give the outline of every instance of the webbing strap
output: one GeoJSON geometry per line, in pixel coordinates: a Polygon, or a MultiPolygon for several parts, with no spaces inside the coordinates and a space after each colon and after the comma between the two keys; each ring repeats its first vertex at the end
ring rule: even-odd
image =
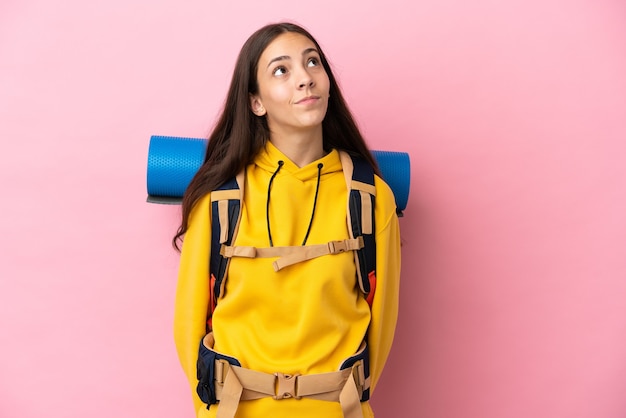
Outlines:
{"type": "Polygon", "coordinates": [[[364,242],[362,237],[348,239],[337,241],[333,241],[323,244],[300,246],[261,247],[245,246],[232,246],[222,245],[220,253],[224,258],[242,257],[249,258],[265,258],[280,257],[272,263],[275,271],[278,271],[285,267],[322,256],[339,254],[348,251],[355,251],[363,248],[364,242]]]}
{"type": "Polygon", "coordinates": [[[293,398],[298,399],[304,397],[319,400],[340,402],[344,418],[363,418],[362,411],[360,404],[361,393],[369,387],[369,380],[363,379],[361,360],[349,368],[335,372],[307,375],[286,375],[281,373],[269,374],[255,371],[232,365],[223,368],[219,376],[216,361],[216,398],[220,401],[217,410],[216,418],[234,418],[240,401],[271,397],[277,400],[293,398]]]}
{"type": "MultiPolygon", "coordinates": [[[[219,253],[220,247],[218,244],[231,244],[236,237],[241,217],[241,202],[243,198],[245,178],[245,171],[242,170],[235,178],[228,181],[217,190],[211,191],[211,216],[212,220],[211,235],[211,249],[209,270],[212,283],[212,301],[211,306],[215,305],[219,297],[223,295],[225,282],[224,280],[228,267],[228,259],[221,257],[219,253]]],[[[209,329],[212,313],[212,311],[208,311],[208,317],[209,329]]]]}
{"type": "MultiPolygon", "coordinates": [[[[244,177],[242,172],[236,178],[236,183],[239,187],[239,189],[216,190],[211,193],[211,202],[217,202],[219,227],[220,232],[219,237],[219,243],[222,244],[228,241],[229,231],[230,233],[229,216],[229,200],[241,201],[243,194],[244,177]]],[[[237,213],[237,223],[239,218],[239,213],[237,213]]]]}
{"type": "Polygon", "coordinates": [[[220,404],[217,409],[216,418],[234,418],[243,392],[243,386],[237,377],[235,373],[229,373],[220,394],[220,404]]]}
{"type": "MultiPolygon", "coordinates": [[[[231,189],[219,190],[219,189],[211,192],[211,196],[210,197],[212,202],[222,200],[239,200],[241,196],[240,189],[231,189]]],[[[237,178],[237,182],[240,188],[243,182],[241,182],[237,178]]]]}
{"type": "Polygon", "coordinates": [[[363,234],[373,234],[372,209],[372,203],[371,194],[359,190],[359,192],[361,203],[361,226],[363,234]]]}
{"type": "Polygon", "coordinates": [[[340,157],[349,196],[347,204],[347,221],[350,238],[362,237],[365,244],[363,248],[355,251],[355,259],[357,278],[360,289],[367,298],[372,294],[373,288],[370,278],[375,278],[376,254],[374,231],[374,204],[376,192],[374,184],[374,173],[370,166],[362,160],[353,160],[347,152],[340,151],[340,157]]]}
{"type": "Polygon", "coordinates": [[[218,210],[220,229],[220,238],[219,243],[221,244],[225,243],[228,239],[229,226],[228,217],[228,200],[218,200],[218,210]]]}
{"type": "Polygon", "coordinates": [[[363,416],[360,401],[360,395],[357,389],[356,383],[354,380],[354,375],[351,373],[346,383],[340,393],[339,400],[343,412],[344,418],[362,418],[363,416]],[[356,402],[353,400],[356,399],[356,402]]]}
{"type": "Polygon", "coordinates": [[[237,401],[258,399],[270,396],[275,396],[276,392],[274,388],[276,381],[276,375],[259,372],[241,367],[230,365],[226,360],[216,360],[215,366],[216,392],[216,399],[223,400],[234,393],[238,394],[237,401]],[[243,381],[245,384],[245,390],[239,391],[239,385],[243,390],[244,386],[243,381]],[[223,365],[220,368],[218,364],[223,365]]]}
{"type": "Polygon", "coordinates": [[[355,180],[351,180],[351,188],[353,189],[362,191],[374,196],[376,196],[376,189],[374,185],[369,184],[355,180]]]}

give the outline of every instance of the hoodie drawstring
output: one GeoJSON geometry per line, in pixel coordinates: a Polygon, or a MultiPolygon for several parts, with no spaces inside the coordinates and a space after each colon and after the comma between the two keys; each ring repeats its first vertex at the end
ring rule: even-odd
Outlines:
{"type": "MultiPolygon", "coordinates": [[[[271,234],[269,211],[270,197],[272,184],[275,177],[283,166],[284,163],[281,159],[278,163],[278,166],[276,170],[272,175],[269,182],[268,187],[266,209],[266,219],[268,234],[269,242],[269,246],[273,248],[273,242],[271,234]]],[[[316,208],[317,201],[323,164],[319,163],[317,166],[318,170],[316,188],[313,206],[311,215],[308,227],[303,241],[301,245],[304,246],[308,239],[310,233],[315,212],[316,208]]]]}
{"type": "Polygon", "coordinates": [[[270,224],[269,211],[270,197],[271,187],[274,179],[282,167],[284,163],[281,159],[278,163],[278,167],[271,177],[268,186],[267,196],[266,211],[266,220],[268,233],[269,243],[270,247],[273,247],[273,242],[271,234],[270,224]]]}
{"type": "Polygon", "coordinates": [[[318,171],[316,189],[315,193],[314,202],[311,215],[310,220],[305,237],[301,245],[303,246],[305,245],[309,235],[311,229],[314,216],[315,212],[318,195],[319,188],[320,184],[321,172],[323,166],[322,162],[317,165],[318,171]]]}

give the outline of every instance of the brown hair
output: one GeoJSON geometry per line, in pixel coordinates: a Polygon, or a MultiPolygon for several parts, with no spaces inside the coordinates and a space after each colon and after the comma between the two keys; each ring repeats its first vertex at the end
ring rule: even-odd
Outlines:
{"type": "Polygon", "coordinates": [[[269,137],[269,130],[265,117],[259,117],[253,114],[249,103],[249,94],[258,94],[257,71],[259,58],[268,45],[279,35],[289,32],[299,33],[312,41],[319,52],[321,61],[330,81],[330,96],[327,112],[322,124],[324,149],[338,149],[363,158],[370,163],[378,174],[377,165],[366,145],[347,106],[328,62],[318,43],[307,30],[297,25],[290,23],[278,23],[268,25],[258,30],[247,39],[239,54],[222,112],[209,138],[204,162],[189,184],[183,197],[182,208],[182,220],[177,232],[172,241],[174,247],[179,250],[179,243],[187,230],[190,213],[194,205],[204,196],[238,174],[247,165],[251,163],[269,137]]]}

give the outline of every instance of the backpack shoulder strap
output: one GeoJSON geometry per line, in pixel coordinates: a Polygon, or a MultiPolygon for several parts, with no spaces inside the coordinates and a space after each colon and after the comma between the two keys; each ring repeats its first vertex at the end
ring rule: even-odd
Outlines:
{"type": "MultiPolygon", "coordinates": [[[[350,238],[355,240],[362,236],[364,247],[354,251],[358,286],[371,307],[376,287],[376,261],[375,222],[374,212],[376,191],[374,184],[374,170],[365,160],[352,156],[340,150],[340,157],[348,191],[347,214],[347,221],[350,238]]],[[[244,192],[245,169],[235,177],[228,181],[211,193],[212,226],[210,268],[210,303],[208,317],[208,324],[211,329],[211,317],[219,298],[224,292],[225,278],[230,258],[220,250],[224,247],[233,246],[241,217],[241,209],[244,192]]]]}
{"type": "Polygon", "coordinates": [[[374,183],[374,171],[368,162],[360,158],[350,156],[345,152],[341,151],[340,156],[348,190],[348,199],[347,216],[348,228],[351,238],[363,237],[364,247],[354,252],[358,284],[366,299],[371,307],[376,287],[376,260],[375,221],[374,212],[376,191],[374,183]]]}
{"type": "Polygon", "coordinates": [[[215,190],[211,192],[211,248],[209,272],[210,276],[210,303],[208,315],[208,323],[211,328],[211,317],[220,296],[224,290],[224,280],[230,259],[223,256],[220,252],[222,245],[233,245],[236,236],[241,216],[241,209],[244,191],[245,167],[236,177],[231,179],[215,190]]]}

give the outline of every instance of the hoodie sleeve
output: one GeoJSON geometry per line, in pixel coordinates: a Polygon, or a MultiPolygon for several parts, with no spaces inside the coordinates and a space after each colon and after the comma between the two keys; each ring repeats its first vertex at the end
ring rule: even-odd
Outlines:
{"type": "Polygon", "coordinates": [[[401,254],[399,224],[397,216],[394,196],[387,184],[377,177],[375,183],[377,192],[375,209],[376,241],[376,272],[377,284],[371,311],[372,315],[368,333],[368,342],[370,350],[370,361],[371,393],[374,390],[383,369],[392,345],[396,326],[398,311],[399,289],[401,254]]]}
{"type": "Polygon", "coordinates": [[[206,333],[206,322],[209,299],[209,281],[208,277],[210,246],[210,196],[208,195],[200,200],[192,210],[189,220],[188,230],[185,235],[181,254],[175,302],[174,319],[174,339],[180,362],[189,382],[191,388],[196,413],[204,405],[196,393],[196,387],[198,382],[196,374],[196,365],[200,341],[206,333]]]}

